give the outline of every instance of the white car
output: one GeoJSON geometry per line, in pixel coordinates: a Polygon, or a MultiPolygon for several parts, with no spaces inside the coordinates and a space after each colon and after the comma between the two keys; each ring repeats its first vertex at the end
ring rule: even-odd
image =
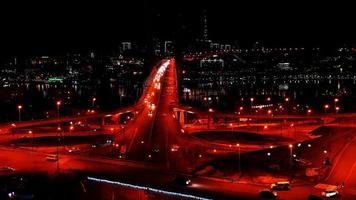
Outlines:
{"type": "Polygon", "coordinates": [[[332,197],[338,196],[339,192],[336,190],[326,190],[322,192],[322,196],[325,197],[329,198],[332,197]]]}
{"type": "Polygon", "coordinates": [[[71,153],[79,152],[81,150],[77,147],[70,147],[72,148],[68,148],[68,152],[71,153]]]}
{"type": "Polygon", "coordinates": [[[58,156],[56,155],[47,155],[46,158],[47,161],[50,161],[55,162],[53,161],[58,161],[58,156]]]}

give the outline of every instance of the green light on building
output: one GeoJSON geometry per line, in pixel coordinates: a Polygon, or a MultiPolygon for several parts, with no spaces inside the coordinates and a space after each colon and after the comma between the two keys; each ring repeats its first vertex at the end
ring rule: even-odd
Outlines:
{"type": "Polygon", "coordinates": [[[63,82],[63,78],[53,77],[47,79],[49,80],[47,81],[52,82],[63,82]]]}

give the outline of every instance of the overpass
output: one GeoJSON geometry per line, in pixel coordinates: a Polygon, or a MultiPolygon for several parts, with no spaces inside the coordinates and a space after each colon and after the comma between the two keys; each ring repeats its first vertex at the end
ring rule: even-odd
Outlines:
{"type": "MultiPolygon", "coordinates": [[[[149,180],[157,179],[159,183],[153,183],[159,186],[168,185],[176,173],[189,173],[195,167],[209,159],[219,157],[214,152],[218,151],[237,152],[240,148],[217,144],[198,140],[185,133],[184,126],[184,112],[197,113],[201,116],[215,115],[219,117],[246,118],[262,120],[271,118],[262,116],[243,115],[236,117],[236,114],[230,114],[214,112],[202,112],[179,105],[175,60],[164,60],[160,66],[152,72],[147,80],[144,92],[137,104],[114,112],[96,114],[85,116],[77,116],[39,121],[24,122],[4,125],[4,127],[14,126],[23,128],[90,118],[97,117],[109,117],[126,112],[136,112],[133,120],[125,126],[125,134],[115,135],[114,143],[118,145],[111,148],[125,147],[127,160],[134,160],[136,164],[120,160],[104,158],[99,159],[93,156],[88,157],[84,155],[76,156],[66,155],[56,162],[61,165],[62,169],[83,171],[101,174],[115,175],[146,184],[154,184],[149,180]],[[158,180],[166,180],[161,182],[158,180]]],[[[209,191],[206,194],[212,191],[222,194],[228,194],[234,197],[248,195],[253,195],[266,186],[247,185],[214,179],[205,180],[198,177],[192,177],[198,184],[187,189],[191,192],[198,191],[209,191]],[[245,191],[254,191],[248,193],[245,191]]],[[[18,168],[31,169],[31,160],[17,150],[0,149],[2,157],[18,168]]],[[[305,191],[309,192],[310,187],[300,188],[295,187],[289,194],[281,194],[287,199],[294,195],[299,195],[302,190],[305,199],[305,191]]],[[[276,119],[319,119],[323,116],[276,116],[276,119]]],[[[43,162],[43,155],[35,155],[35,164],[38,169],[47,167],[53,169],[55,165],[47,162],[45,167],[38,164],[43,162]]],[[[337,117],[352,117],[352,114],[348,115],[344,114],[337,117]]]]}

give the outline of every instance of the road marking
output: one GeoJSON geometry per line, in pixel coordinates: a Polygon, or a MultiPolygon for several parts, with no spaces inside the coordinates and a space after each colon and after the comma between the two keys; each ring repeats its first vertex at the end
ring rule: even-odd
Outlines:
{"type": "Polygon", "coordinates": [[[331,170],[330,170],[329,174],[325,180],[328,180],[331,176],[333,173],[335,169],[338,164],[339,161],[342,156],[342,155],[345,151],[355,139],[354,137],[353,140],[352,140],[344,146],[344,147],[339,154],[338,154],[336,159],[335,160],[331,170]]]}
{"type": "Polygon", "coordinates": [[[122,182],[117,181],[113,181],[105,179],[101,179],[93,177],[88,177],[86,178],[90,181],[102,183],[117,185],[129,188],[137,189],[155,193],[166,194],[164,195],[174,196],[182,198],[194,199],[201,200],[210,200],[209,198],[201,197],[189,194],[181,193],[177,192],[173,192],[165,190],[159,189],[143,186],[136,185],[122,182]]]}
{"type": "Polygon", "coordinates": [[[133,138],[132,139],[129,145],[129,147],[127,151],[127,153],[131,151],[130,150],[133,144],[134,139],[135,141],[136,135],[138,128],[136,128],[134,132],[133,138]]]}
{"type": "Polygon", "coordinates": [[[356,161],[355,161],[348,174],[344,181],[347,182],[349,178],[350,178],[353,171],[356,166],[356,161]]]}

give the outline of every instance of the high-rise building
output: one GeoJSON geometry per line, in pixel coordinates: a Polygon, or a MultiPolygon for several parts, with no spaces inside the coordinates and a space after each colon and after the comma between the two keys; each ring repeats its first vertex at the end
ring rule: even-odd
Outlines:
{"type": "Polygon", "coordinates": [[[201,21],[202,26],[201,27],[201,34],[197,40],[196,39],[197,45],[197,50],[201,50],[202,51],[211,49],[211,45],[212,41],[209,39],[208,32],[208,25],[207,10],[203,10],[201,21]]]}
{"type": "Polygon", "coordinates": [[[171,41],[165,41],[164,44],[164,53],[167,55],[172,55],[174,52],[173,46],[173,42],[171,41]]]}
{"type": "Polygon", "coordinates": [[[203,13],[203,17],[202,22],[203,20],[202,34],[202,38],[204,41],[208,41],[209,40],[208,37],[208,25],[207,14],[207,10],[204,10],[203,13]]]}
{"type": "Polygon", "coordinates": [[[130,49],[132,49],[132,45],[131,42],[123,42],[121,43],[122,45],[121,49],[122,47],[122,51],[132,50],[130,49]]]}

